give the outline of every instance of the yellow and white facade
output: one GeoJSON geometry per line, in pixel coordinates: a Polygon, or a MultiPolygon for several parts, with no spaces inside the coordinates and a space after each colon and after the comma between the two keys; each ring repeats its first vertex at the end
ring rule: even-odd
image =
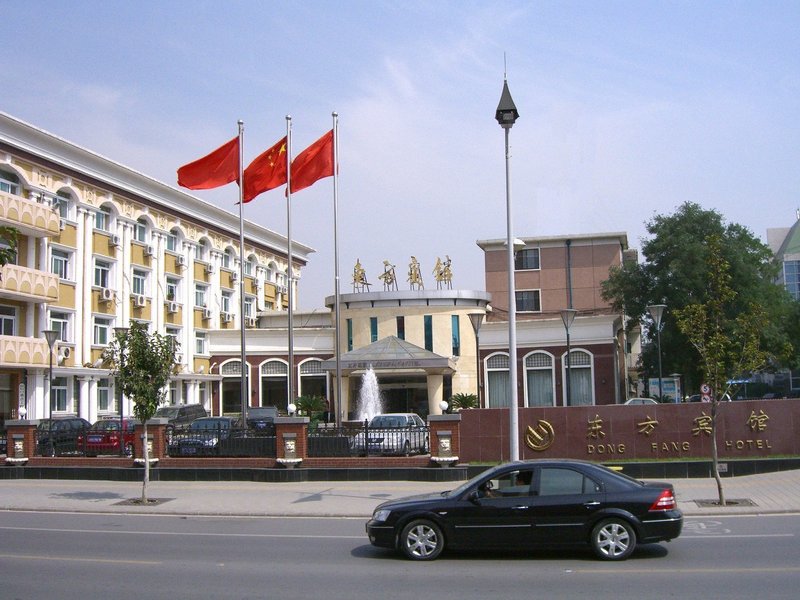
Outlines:
{"type": "MultiPolygon", "coordinates": [[[[119,414],[119,402],[102,355],[117,327],[127,327],[133,320],[147,323],[151,331],[173,336],[179,341],[179,366],[170,385],[171,403],[200,402],[210,409],[211,384],[221,376],[212,374],[209,332],[257,325],[258,313],[288,309],[288,282],[293,281],[295,300],[300,273],[314,249],[293,241],[293,277],[288,278],[287,238],[251,222],[244,222],[244,255],[239,252],[239,219],[234,207],[227,211],[0,112],[0,224],[19,230],[17,260],[0,268],[0,419],[45,418],[52,415],[78,415],[89,420],[119,414]],[[51,329],[59,331],[53,354],[52,398],[49,377],[51,353],[42,331],[51,329]],[[239,261],[244,260],[244,286],[239,286],[239,261]],[[245,314],[240,315],[240,290],[244,288],[245,314]]],[[[130,415],[130,405],[121,409],[130,415]]]]}

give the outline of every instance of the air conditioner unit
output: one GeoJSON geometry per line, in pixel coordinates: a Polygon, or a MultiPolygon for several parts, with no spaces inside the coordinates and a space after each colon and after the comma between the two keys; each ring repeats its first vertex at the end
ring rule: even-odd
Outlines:
{"type": "Polygon", "coordinates": [[[222,322],[227,323],[231,322],[233,320],[233,316],[231,313],[227,312],[222,312],[221,314],[221,318],[222,322]]]}
{"type": "Polygon", "coordinates": [[[155,256],[155,249],[153,245],[147,245],[145,248],[145,255],[150,257],[155,256]]]}
{"type": "Polygon", "coordinates": [[[69,358],[71,354],[71,348],[69,347],[63,347],[65,348],[60,348],[58,352],[58,357],[59,363],[61,363],[65,360],[69,358]]]}
{"type": "Polygon", "coordinates": [[[205,308],[207,309],[203,309],[203,319],[208,320],[212,319],[212,313],[211,309],[205,308]]]}
{"type": "Polygon", "coordinates": [[[234,271],[232,272],[231,273],[231,281],[234,283],[238,282],[239,278],[239,276],[238,272],[234,271]]]}
{"type": "Polygon", "coordinates": [[[104,302],[112,301],[114,298],[114,291],[108,288],[103,288],[101,291],[100,297],[101,301],[106,301],[104,302]]]}
{"type": "Polygon", "coordinates": [[[179,266],[185,266],[187,261],[186,262],[186,257],[183,255],[179,255],[177,256],[176,257],[176,264],[179,266]]]}
{"type": "Polygon", "coordinates": [[[112,246],[116,247],[120,247],[121,245],[121,240],[120,236],[116,234],[112,234],[110,237],[110,242],[112,246]]]}
{"type": "Polygon", "coordinates": [[[179,352],[175,354],[175,362],[181,364],[183,363],[183,354],[179,352]]]}
{"type": "Polygon", "coordinates": [[[171,313],[177,313],[178,311],[179,306],[177,302],[171,301],[169,302],[168,303],[168,312],[171,313]]]}
{"type": "Polygon", "coordinates": [[[247,317],[246,319],[246,323],[248,327],[256,327],[257,323],[257,318],[253,317],[247,317]]]}
{"type": "Polygon", "coordinates": [[[215,272],[215,267],[214,265],[209,263],[210,264],[207,264],[205,269],[207,274],[214,274],[215,272]]]}
{"type": "Polygon", "coordinates": [[[146,306],[146,299],[144,295],[142,294],[134,294],[134,298],[133,296],[135,306],[140,308],[146,306]]]}

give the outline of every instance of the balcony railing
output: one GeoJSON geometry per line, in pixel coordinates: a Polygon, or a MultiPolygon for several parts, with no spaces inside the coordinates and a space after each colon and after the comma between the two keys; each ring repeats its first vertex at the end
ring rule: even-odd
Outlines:
{"type": "Polygon", "coordinates": [[[12,336],[0,335],[0,365],[12,367],[45,367],[49,365],[49,348],[46,340],[28,337],[12,336]]]}
{"type": "Polygon", "coordinates": [[[0,191],[0,224],[9,225],[18,229],[25,235],[36,237],[58,236],[60,232],[60,215],[49,206],[15,195],[0,191]]]}
{"type": "Polygon", "coordinates": [[[20,299],[26,301],[53,302],[59,300],[59,277],[54,274],[12,264],[8,264],[0,267],[0,297],[20,299]]]}

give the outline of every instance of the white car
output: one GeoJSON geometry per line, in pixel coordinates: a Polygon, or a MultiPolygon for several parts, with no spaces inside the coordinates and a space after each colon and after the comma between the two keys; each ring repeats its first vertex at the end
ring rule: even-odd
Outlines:
{"type": "Polygon", "coordinates": [[[365,445],[365,431],[357,433],[353,438],[351,445],[353,450],[360,453],[377,454],[398,454],[407,456],[413,453],[425,454],[428,450],[429,431],[424,421],[416,413],[388,413],[374,416],[367,426],[368,441],[365,445]]]}
{"type": "Polygon", "coordinates": [[[658,402],[651,398],[639,397],[631,398],[625,402],[625,405],[641,405],[658,404],[658,402]]]}

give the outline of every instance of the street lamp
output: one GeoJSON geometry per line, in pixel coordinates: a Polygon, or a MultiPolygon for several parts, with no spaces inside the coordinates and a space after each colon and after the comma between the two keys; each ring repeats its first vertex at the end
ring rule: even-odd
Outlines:
{"type": "Polygon", "coordinates": [[[565,406],[571,406],[571,356],[570,333],[570,328],[576,316],[578,311],[574,309],[569,308],[560,310],[561,317],[566,331],[566,343],[567,347],[566,362],[567,369],[566,386],[566,399],[565,406]]]}
{"type": "MultiPolygon", "coordinates": [[[[120,430],[119,434],[120,444],[120,456],[124,456],[125,435],[124,434],[123,403],[123,397],[122,390],[117,390],[116,381],[115,383],[114,389],[116,396],[118,393],[119,401],[119,422],[120,430]]],[[[115,337],[120,347],[120,356],[124,361],[123,352],[123,344],[127,342],[128,327],[114,327],[115,337]]]]}
{"type": "Polygon", "coordinates": [[[658,367],[659,379],[659,401],[663,400],[662,373],[662,367],[661,344],[660,333],[663,313],[667,306],[663,304],[648,305],[646,310],[648,310],[655,323],[657,332],[658,367]]]}
{"type": "Polygon", "coordinates": [[[476,387],[478,406],[482,408],[480,390],[480,376],[481,372],[480,365],[479,340],[479,333],[485,313],[477,312],[475,313],[469,313],[468,316],[472,325],[475,334],[476,350],[476,387]]]}
{"type": "Polygon", "coordinates": [[[54,450],[52,435],[53,396],[53,387],[52,383],[53,375],[53,348],[59,336],[59,331],[54,329],[42,330],[49,348],[49,357],[48,402],[49,406],[48,437],[48,443],[52,453],[54,450]]]}
{"type": "Polygon", "coordinates": [[[518,414],[516,360],[516,300],[514,274],[514,239],[513,235],[511,201],[510,174],[509,131],[519,116],[518,111],[510,94],[506,79],[504,78],[503,90],[496,112],[495,118],[503,129],[505,136],[505,170],[506,192],[507,230],[508,280],[509,350],[509,373],[510,417],[509,421],[510,433],[510,460],[519,460],[518,423],[518,414]]]}

